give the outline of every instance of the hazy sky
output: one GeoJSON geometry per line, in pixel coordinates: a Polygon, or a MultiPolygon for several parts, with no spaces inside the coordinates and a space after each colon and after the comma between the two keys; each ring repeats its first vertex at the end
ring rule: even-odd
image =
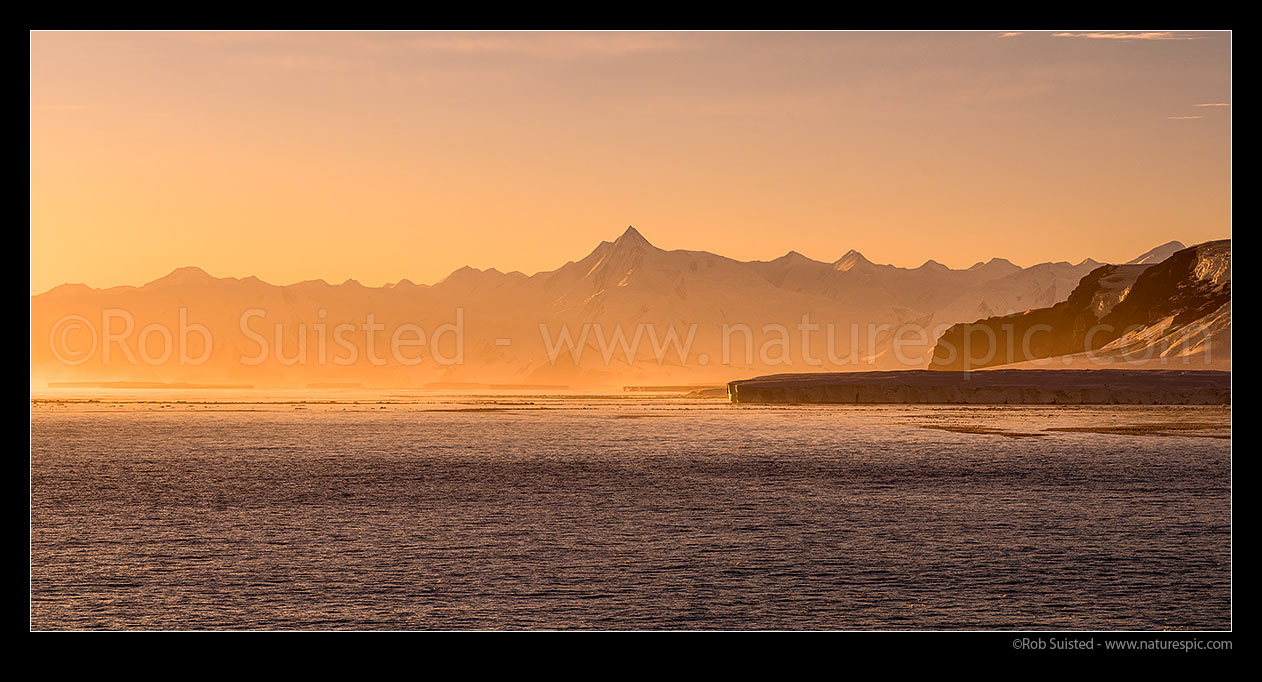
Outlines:
{"type": "Polygon", "coordinates": [[[828,262],[855,248],[874,261],[913,267],[930,258],[957,268],[1000,255],[1023,265],[1046,260],[1125,260],[1173,238],[1189,244],[1230,235],[1230,36],[1226,34],[766,33],[36,33],[31,34],[31,292],[69,281],[98,286],[144,283],[183,265],[199,265],[215,276],[256,276],[279,285],[307,279],[435,282],[462,265],[532,272],[556,268],[634,224],[659,247],[708,250],[744,260],[774,258],[791,249],[828,262]]]}

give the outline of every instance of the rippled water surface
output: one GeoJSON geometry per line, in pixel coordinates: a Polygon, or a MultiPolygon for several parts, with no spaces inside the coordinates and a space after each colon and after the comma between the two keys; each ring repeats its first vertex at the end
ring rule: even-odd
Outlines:
{"type": "Polygon", "coordinates": [[[31,620],[36,629],[334,628],[1005,629],[1218,629],[1230,627],[1230,412],[1225,408],[739,406],[707,401],[515,398],[303,405],[282,403],[33,402],[31,416],[31,620]]]}

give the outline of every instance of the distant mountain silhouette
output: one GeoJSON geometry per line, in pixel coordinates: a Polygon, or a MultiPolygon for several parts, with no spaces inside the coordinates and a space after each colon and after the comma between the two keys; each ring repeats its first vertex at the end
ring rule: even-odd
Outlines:
{"type": "Polygon", "coordinates": [[[1181,242],[1177,241],[1172,241],[1154,248],[1132,260],[1127,264],[1138,264],[1151,265],[1164,261],[1176,252],[1187,247],[1181,242]]]}
{"type": "MultiPolygon", "coordinates": [[[[197,268],[181,268],[146,285],[96,289],[66,284],[31,298],[32,379],[48,381],[167,381],[297,386],[343,382],[377,386],[422,386],[433,382],[594,386],[633,384],[701,384],[782,371],[835,371],[926,367],[937,336],[952,324],[1057,304],[1066,299],[1082,277],[1102,265],[1096,261],[1044,263],[1023,268],[998,257],[958,271],[930,260],[916,269],[877,264],[852,250],[830,264],[792,252],[770,261],[742,262],[704,251],[659,249],[631,226],[615,240],[600,243],[590,254],[553,270],[533,275],[462,267],[432,286],[403,281],[381,287],[366,287],[353,280],[334,285],[318,280],[278,286],[254,278],[216,278],[197,268]],[[149,324],[177,332],[184,325],[200,325],[212,333],[212,347],[205,361],[187,362],[176,352],[160,363],[142,359],[138,333],[149,324]],[[127,311],[135,328],[122,342],[111,343],[109,363],[102,356],[105,336],[100,321],[110,311],[127,311]],[[92,340],[85,330],[58,328],[67,315],[82,316],[98,334],[98,346],[82,359],[52,352],[58,342],[86,349],[92,340]],[[381,347],[397,331],[407,348],[406,362],[379,362],[381,347]],[[368,317],[385,328],[376,340],[376,358],[368,353],[368,317]],[[692,335],[687,357],[669,351],[672,331],[680,342],[692,335]],[[629,350],[614,335],[620,328],[628,342],[642,329],[639,345],[629,350]],[[459,363],[437,362],[454,356],[463,348],[459,363]],[[260,339],[265,337],[268,353],[260,359],[260,339]],[[451,332],[459,318],[463,339],[451,332]],[[573,344],[560,343],[567,331],[573,344]]],[[[162,334],[149,334],[147,359],[161,359],[162,334]]],[[[200,361],[200,335],[183,354],[200,361]]],[[[115,332],[121,333],[125,321],[114,319],[115,332]]]]}

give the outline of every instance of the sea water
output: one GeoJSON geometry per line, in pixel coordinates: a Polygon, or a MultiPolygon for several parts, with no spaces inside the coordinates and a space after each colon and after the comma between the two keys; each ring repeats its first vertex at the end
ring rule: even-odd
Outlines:
{"type": "Polygon", "coordinates": [[[1231,621],[1231,460],[1229,407],[1105,407],[759,406],[658,397],[356,395],[335,400],[175,397],[103,393],[93,403],[36,395],[31,408],[31,626],[37,629],[491,629],[518,628],[664,629],[1224,629],[1231,621]]]}

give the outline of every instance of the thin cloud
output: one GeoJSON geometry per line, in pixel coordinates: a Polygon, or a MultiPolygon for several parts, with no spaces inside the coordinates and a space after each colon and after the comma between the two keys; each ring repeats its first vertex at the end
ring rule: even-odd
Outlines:
{"type": "Polygon", "coordinates": [[[406,45],[421,51],[484,54],[493,53],[551,57],[615,56],[659,52],[671,52],[695,48],[696,39],[681,34],[644,32],[621,33],[566,33],[544,34],[426,34],[407,41],[406,45]]]}
{"type": "Polygon", "coordinates": [[[1006,38],[1017,37],[1024,34],[1021,32],[1005,32],[998,35],[998,37],[1002,38],[1006,38]]]}
{"type": "Polygon", "coordinates": [[[1166,117],[1170,120],[1187,120],[1200,119],[1204,116],[1196,115],[1187,115],[1185,116],[1172,116],[1166,117]]]}
{"type": "Polygon", "coordinates": [[[1231,105],[1228,103],[1203,103],[1195,105],[1197,107],[1228,107],[1231,105]]]}
{"type": "Polygon", "coordinates": [[[1194,40],[1200,37],[1169,32],[1139,32],[1135,33],[1115,32],[1063,32],[1051,34],[1055,37],[1124,40],[1194,40]]]}

